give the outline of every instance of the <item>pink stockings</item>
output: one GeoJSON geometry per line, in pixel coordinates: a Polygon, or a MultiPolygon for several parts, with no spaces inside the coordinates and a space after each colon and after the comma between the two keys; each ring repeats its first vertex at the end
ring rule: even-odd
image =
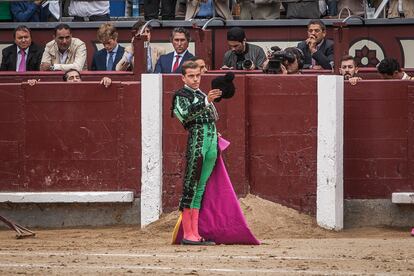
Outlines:
{"type": "Polygon", "coordinates": [[[184,239],[192,241],[199,241],[201,240],[201,236],[199,235],[198,228],[199,213],[199,209],[195,209],[185,208],[184,209],[182,213],[182,222],[184,235],[184,239]]]}

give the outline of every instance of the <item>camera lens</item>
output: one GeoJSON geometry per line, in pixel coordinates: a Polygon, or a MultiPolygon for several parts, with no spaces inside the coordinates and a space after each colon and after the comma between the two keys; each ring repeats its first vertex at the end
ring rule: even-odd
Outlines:
{"type": "Polygon", "coordinates": [[[247,60],[243,61],[243,65],[242,63],[243,69],[247,70],[245,69],[251,69],[251,68],[253,64],[254,63],[250,60],[247,60]]]}

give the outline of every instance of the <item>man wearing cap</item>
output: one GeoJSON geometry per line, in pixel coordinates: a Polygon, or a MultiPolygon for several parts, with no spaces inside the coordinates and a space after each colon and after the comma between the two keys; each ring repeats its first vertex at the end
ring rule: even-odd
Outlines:
{"type": "Polygon", "coordinates": [[[266,55],[264,51],[261,47],[246,42],[246,38],[245,33],[243,29],[239,27],[232,27],[227,33],[227,39],[228,45],[230,49],[225,53],[224,58],[222,69],[245,70],[263,69],[263,64],[267,59],[266,55]]]}

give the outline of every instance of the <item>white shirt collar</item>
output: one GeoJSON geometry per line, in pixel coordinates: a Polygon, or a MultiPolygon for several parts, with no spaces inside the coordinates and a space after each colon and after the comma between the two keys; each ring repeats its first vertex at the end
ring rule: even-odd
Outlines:
{"type": "MultiPolygon", "coordinates": [[[[17,48],[17,54],[20,54],[21,49],[18,45],[17,48]]],[[[26,54],[27,57],[28,51],[30,46],[24,50],[26,54]]]]}
{"type": "Polygon", "coordinates": [[[179,54],[175,51],[174,52],[174,56],[175,58],[178,54],[180,57],[181,58],[185,55],[188,50],[187,48],[183,53],[179,54]]]}
{"type": "MultiPolygon", "coordinates": [[[[117,46],[113,49],[112,49],[111,53],[112,51],[115,55],[117,52],[119,47],[119,43],[117,43],[117,46]]],[[[109,52],[106,53],[109,54],[109,52]]]]}

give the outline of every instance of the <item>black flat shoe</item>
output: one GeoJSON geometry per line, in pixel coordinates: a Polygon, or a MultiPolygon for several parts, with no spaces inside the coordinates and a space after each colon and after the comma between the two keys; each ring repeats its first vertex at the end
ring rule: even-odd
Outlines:
{"type": "Polygon", "coordinates": [[[182,245],[204,245],[202,246],[211,245],[215,245],[215,243],[211,241],[207,241],[203,239],[199,241],[195,241],[184,239],[182,239],[181,244],[182,245]]]}
{"type": "Polygon", "coordinates": [[[204,245],[215,245],[217,244],[213,241],[209,240],[207,240],[203,237],[201,237],[200,241],[204,243],[204,245]]]}

